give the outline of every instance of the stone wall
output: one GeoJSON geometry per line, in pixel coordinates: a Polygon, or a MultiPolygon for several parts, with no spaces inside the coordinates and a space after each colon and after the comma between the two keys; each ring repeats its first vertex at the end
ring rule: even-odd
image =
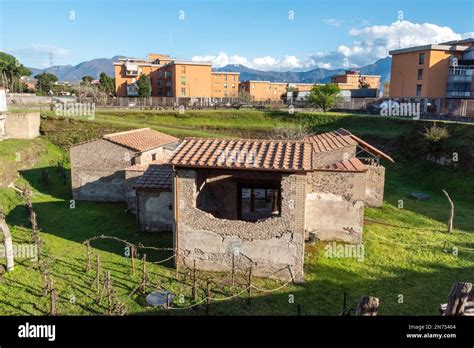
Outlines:
{"type": "Polygon", "coordinates": [[[322,168],[328,165],[333,164],[356,156],[357,145],[354,145],[343,148],[335,150],[324,152],[319,153],[313,152],[313,168],[322,168]]]}
{"type": "Polygon", "coordinates": [[[379,207],[383,205],[384,197],[385,168],[386,167],[380,166],[369,166],[368,165],[369,169],[366,174],[366,196],[365,200],[368,205],[375,207],[379,207]]]}
{"type": "Polygon", "coordinates": [[[124,194],[125,200],[127,204],[127,210],[132,213],[137,213],[137,197],[135,189],[133,188],[139,178],[144,174],[144,170],[125,170],[124,174],[125,176],[125,189],[124,194]]]}
{"type": "Polygon", "coordinates": [[[5,129],[5,138],[32,139],[40,135],[40,112],[30,112],[28,113],[6,113],[6,119],[4,127],[5,129]]]}
{"type": "Polygon", "coordinates": [[[124,169],[132,164],[131,160],[135,153],[134,151],[108,141],[102,139],[74,146],[70,148],[72,190],[73,198],[77,200],[102,201],[125,201],[124,195],[126,188],[125,173],[124,169]]]}
{"type": "Polygon", "coordinates": [[[138,189],[136,193],[137,197],[137,206],[139,210],[138,218],[139,226],[139,230],[142,232],[150,232],[171,231],[173,227],[173,210],[172,206],[173,196],[171,191],[146,190],[138,189]]]}
{"type": "Polygon", "coordinates": [[[352,243],[360,243],[362,236],[362,230],[364,213],[365,187],[366,173],[315,171],[307,175],[308,181],[306,192],[305,227],[306,237],[313,232],[319,240],[337,240],[352,243]]]}
{"type": "MultiPolygon", "coordinates": [[[[280,216],[254,222],[250,222],[217,218],[197,208],[195,203],[198,195],[196,170],[177,169],[177,201],[175,235],[175,243],[177,250],[177,266],[187,265],[191,267],[195,259],[197,268],[204,270],[229,272],[231,268],[232,257],[234,253],[238,270],[245,271],[252,265],[253,275],[286,279],[303,280],[304,276],[303,268],[304,258],[304,220],[306,184],[306,176],[298,175],[282,175],[281,183],[282,197],[282,207],[280,216]]],[[[264,177],[266,174],[262,172],[255,172],[256,176],[264,177]]]]}

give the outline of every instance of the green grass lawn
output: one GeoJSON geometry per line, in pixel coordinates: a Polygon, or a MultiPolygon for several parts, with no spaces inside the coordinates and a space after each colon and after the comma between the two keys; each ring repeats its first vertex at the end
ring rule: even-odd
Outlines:
{"type": "MultiPolygon", "coordinates": [[[[245,304],[246,293],[232,299],[211,303],[210,314],[235,315],[255,314],[262,315],[295,315],[299,303],[303,314],[324,315],[337,315],[342,308],[343,292],[347,293],[351,308],[362,294],[376,296],[381,300],[380,315],[438,315],[438,305],[445,302],[452,283],[456,281],[474,281],[474,216],[473,211],[474,177],[472,173],[420,162],[399,161],[387,166],[385,203],[383,207],[366,209],[366,223],[364,227],[364,259],[333,259],[325,257],[323,242],[307,246],[305,268],[306,280],[305,284],[292,284],[272,293],[254,292],[252,305],[245,304]],[[451,235],[446,233],[449,205],[440,190],[444,188],[450,193],[456,205],[455,230],[451,235]],[[421,191],[429,194],[429,200],[420,201],[409,198],[412,191],[421,191]],[[294,303],[288,300],[294,294],[294,303]],[[404,207],[398,208],[401,199],[404,207]],[[453,253],[454,246],[459,253],[453,253]]],[[[91,237],[103,234],[150,246],[171,247],[171,234],[138,234],[135,216],[125,212],[124,204],[108,203],[76,202],[75,209],[71,209],[69,183],[64,181],[53,167],[66,153],[50,141],[63,145],[80,137],[74,130],[76,123],[50,120],[42,120],[47,135],[32,141],[8,140],[0,143],[0,163],[9,163],[3,167],[19,186],[27,184],[33,189],[33,200],[43,243],[43,259],[52,258],[51,271],[59,296],[58,313],[86,315],[106,314],[105,302],[96,303],[97,291],[93,285],[95,270],[86,273],[86,248],[81,242],[91,237]],[[49,168],[53,183],[50,191],[41,180],[41,168],[49,168]],[[31,154],[31,160],[19,167],[15,160],[15,152],[31,154]]],[[[126,113],[113,111],[107,113],[100,111],[95,121],[86,124],[87,137],[94,137],[104,132],[143,126],[166,127],[180,135],[189,131],[235,136],[236,130],[262,133],[281,123],[295,123],[284,115],[259,113],[249,116],[245,113],[235,112],[231,116],[218,112],[211,114],[212,121],[222,118],[222,124],[211,122],[200,112],[188,112],[185,117],[143,112],[126,113]]],[[[49,313],[49,299],[42,295],[43,280],[36,264],[29,260],[18,260],[14,271],[0,276],[0,315],[41,315],[49,313]]],[[[146,307],[143,295],[129,295],[140,282],[141,261],[136,262],[136,275],[131,275],[130,258],[125,256],[125,245],[111,240],[93,242],[93,259],[99,254],[103,270],[110,270],[116,292],[130,314],[166,314],[165,310],[146,307]]],[[[184,307],[192,304],[190,278],[183,275],[176,281],[172,262],[154,263],[169,257],[171,252],[147,251],[150,284],[148,292],[156,288],[165,288],[176,294],[174,307],[184,307]]],[[[344,115],[325,115],[318,117],[311,114],[296,116],[309,121],[310,126],[322,131],[341,126],[369,135],[379,127],[388,140],[401,134],[394,124],[382,125],[344,115]]],[[[16,243],[32,243],[31,230],[23,200],[13,189],[2,187],[0,191],[0,200],[16,243]]],[[[239,276],[237,287],[229,284],[229,275],[199,272],[200,279],[214,277],[213,296],[222,300],[246,287],[244,278],[239,276]]],[[[280,282],[255,278],[255,284],[266,289],[280,287],[280,282]]],[[[197,306],[197,310],[174,310],[169,314],[204,315],[204,306],[197,306]]],[[[198,298],[202,298],[206,285],[204,280],[199,283],[198,298]]],[[[396,121],[404,129],[406,121],[396,121]]]]}

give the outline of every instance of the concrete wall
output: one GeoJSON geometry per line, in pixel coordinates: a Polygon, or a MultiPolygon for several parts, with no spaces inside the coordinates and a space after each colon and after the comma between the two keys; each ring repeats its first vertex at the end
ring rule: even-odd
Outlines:
{"type": "Polygon", "coordinates": [[[31,112],[29,113],[6,113],[5,130],[5,138],[32,139],[40,135],[40,112],[31,112]]]}
{"type": "Polygon", "coordinates": [[[306,190],[305,226],[306,238],[311,233],[315,233],[318,240],[337,240],[352,243],[359,243],[362,238],[362,230],[364,213],[365,187],[366,173],[315,171],[307,175],[308,182],[306,190]]]}
{"type": "Polygon", "coordinates": [[[124,169],[132,164],[131,160],[135,153],[134,151],[108,141],[103,139],[70,147],[71,167],[71,174],[73,198],[79,200],[102,201],[125,201],[124,193],[126,188],[125,173],[124,169]]]}
{"type": "Polygon", "coordinates": [[[369,169],[366,174],[366,188],[365,190],[366,194],[365,201],[367,205],[375,207],[379,207],[383,205],[384,195],[385,169],[385,167],[381,166],[369,166],[368,165],[369,169]]]}
{"type": "MultiPolygon", "coordinates": [[[[273,277],[283,279],[303,280],[304,246],[304,221],[306,182],[305,176],[299,175],[283,175],[281,180],[282,198],[282,208],[281,215],[256,222],[249,222],[237,220],[219,219],[197,208],[195,203],[198,195],[196,184],[196,171],[192,170],[177,169],[176,192],[177,197],[176,208],[175,244],[178,251],[177,266],[185,265],[192,266],[195,259],[197,268],[204,270],[229,272],[231,268],[232,255],[236,249],[240,252],[235,256],[237,265],[242,270],[247,270],[251,264],[254,275],[258,276],[273,277]]],[[[257,173],[261,178],[266,173],[257,173]]]]}
{"type": "Polygon", "coordinates": [[[149,232],[170,231],[173,227],[173,211],[172,207],[173,195],[171,191],[146,190],[140,189],[136,193],[139,212],[138,216],[139,228],[140,232],[149,232]]]}

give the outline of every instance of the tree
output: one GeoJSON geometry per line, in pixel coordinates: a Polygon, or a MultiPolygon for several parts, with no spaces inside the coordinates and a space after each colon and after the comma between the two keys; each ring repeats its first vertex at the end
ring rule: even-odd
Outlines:
{"type": "Polygon", "coordinates": [[[1,79],[4,86],[8,88],[12,91],[21,91],[23,88],[19,79],[22,76],[27,76],[31,75],[31,70],[23,66],[18,59],[13,56],[3,52],[0,52],[0,67],[1,79]]]}
{"type": "Polygon", "coordinates": [[[108,76],[106,73],[102,72],[99,79],[100,83],[99,90],[106,93],[110,95],[115,93],[115,79],[108,76]]]}
{"type": "Polygon", "coordinates": [[[36,82],[36,87],[40,94],[46,94],[50,92],[53,88],[54,83],[58,81],[58,79],[54,74],[50,73],[42,72],[44,73],[39,74],[34,77],[37,81],[36,82]]]}
{"type": "Polygon", "coordinates": [[[310,104],[316,106],[320,108],[325,112],[330,109],[334,107],[340,98],[340,88],[335,84],[326,84],[324,85],[314,85],[311,90],[309,96],[308,94],[307,100],[310,104]]]}
{"type": "Polygon", "coordinates": [[[89,76],[84,76],[83,75],[81,84],[84,85],[89,85],[94,79],[94,77],[87,75],[89,76]]]}
{"type": "Polygon", "coordinates": [[[137,82],[138,87],[139,89],[138,93],[139,97],[147,97],[151,96],[151,82],[149,76],[142,74],[137,82]]]}

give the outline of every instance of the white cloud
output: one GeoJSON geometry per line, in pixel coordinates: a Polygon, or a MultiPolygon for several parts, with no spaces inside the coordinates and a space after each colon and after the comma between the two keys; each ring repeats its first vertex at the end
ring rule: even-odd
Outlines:
{"type": "MultiPolygon", "coordinates": [[[[386,25],[376,25],[350,29],[348,33],[352,40],[350,44],[340,45],[330,52],[317,52],[303,58],[292,55],[287,55],[281,58],[266,56],[250,58],[236,55],[231,55],[221,52],[217,55],[201,56],[195,56],[191,59],[198,61],[205,61],[212,62],[215,67],[222,67],[229,64],[241,64],[253,69],[282,71],[287,70],[304,70],[317,67],[326,69],[349,68],[364,66],[372,63],[379,59],[387,57],[390,50],[421,45],[439,43],[448,41],[474,37],[474,32],[466,33],[457,33],[448,27],[429,23],[418,24],[407,21],[399,21],[386,25]]],[[[331,25],[339,26],[344,22],[330,19],[326,22],[331,25]]]]}
{"type": "Polygon", "coordinates": [[[474,37],[473,33],[456,33],[449,27],[428,23],[419,24],[406,21],[398,21],[388,25],[376,25],[358,29],[351,29],[348,34],[353,37],[354,41],[348,45],[340,45],[334,51],[324,55],[317,53],[310,56],[319,65],[329,63],[333,68],[348,67],[355,67],[367,65],[381,58],[388,56],[390,50],[421,45],[439,43],[452,40],[457,40],[469,37],[474,37]]]}
{"type": "Polygon", "coordinates": [[[270,56],[256,57],[251,59],[236,55],[229,55],[224,52],[220,52],[219,54],[214,56],[210,55],[206,56],[193,56],[192,61],[211,62],[214,67],[223,67],[229,64],[240,64],[254,69],[265,70],[275,70],[279,71],[300,69],[309,67],[313,65],[313,61],[309,59],[303,62],[295,56],[288,55],[281,58],[277,58],[270,56]]]}
{"type": "Polygon", "coordinates": [[[41,68],[45,68],[50,66],[50,56],[52,56],[53,62],[55,65],[60,64],[66,58],[70,57],[70,52],[68,49],[61,47],[52,45],[38,44],[32,44],[32,45],[10,49],[5,50],[9,53],[15,56],[25,65],[30,67],[41,68]]]}

